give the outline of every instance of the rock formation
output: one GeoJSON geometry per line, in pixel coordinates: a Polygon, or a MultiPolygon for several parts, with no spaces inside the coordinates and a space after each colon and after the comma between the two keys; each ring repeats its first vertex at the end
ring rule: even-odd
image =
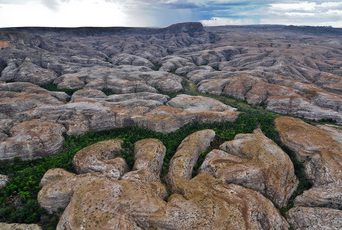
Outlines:
{"type": "Polygon", "coordinates": [[[313,187],[302,194],[295,199],[295,207],[289,211],[289,222],[297,229],[320,229],[324,228],[335,229],[340,229],[342,226],[342,210],[341,212],[342,202],[342,145],[340,138],[342,133],[341,130],[330,127],[326,127],[310,125],[299,119],[287,117],[281,117],[276,119],[275,123],[283,143],[294,152],[299,161],[303,161],[306,177],[312,182],[313,187]]]}
{"type": "Polygon", "coordinates": [[[39,225],[33,224],[14,224],[0,223],[0,229],[5,230],[41,230],[41,227],[37,226],[39,225]]]}
{"type": "Polygon", "coordinates": [[[29,82],[38,85],[45,85],[50,83],[57,78],[57,74],[55,72],[48,69],[45,69],[31,62],[32,61],[28,58],[24,60],[24,62],[19,66],[17,66],[15,62],[10,62],[7,66],[2,72],[0,80],[6,81],[27,82],[29,82]]]}
{"type": "MultiPolygon", "coordinates": [[[[44,176],[41,182],[42,188],[38,196],[38,200],[41,206],[51,213],[61,209],[65,209],[60,219],[57,229],[288,229],[288,224],[271,202],[258,192],[232,183],[226,183],[213,177],[206,172],[202,172],[192,178],[191,174],[199,154],[207,149],[215,136],[214,130],[204,130],[192,134],[183,140],[176,153],[171,160],[167,186],[171,190],[171,195],[167,194],[166,186],[160,182],[160,174],[166,149],[161,142],[155,139],[146,139],[136,142],[134,148],[135,162],[132,171],[114,177],[107,174],[107,170],[94,170],[90,173],[86,172],[78,175],[70,173],[62,169],[51,169],[44,176]]],[[[87,168],[94,168],[99,169],[101,159],[107,165],[117,167],[115,155],[120,148],[120,140],[112,140],[87,147],[75,155],[74,162],[75,167],[79,168],[81,159],[88,164],[87,168]],[[109,157],[109,152],[116,152],[109,157]]],[[[120,162],[124,161],[119,157],[120,162]]]]}
{"type": "Polygon", "coordinates": [[[181,91],[183,88],[181,83],[182,79],[178,76],[171,73],[160,71],[153,71],[147,67],[140,67],[124,65],[116,68],[112,68],[99,66],[93,66],[90,68],[83,68],[75,73],[64,74],[54,81],[58,88],[63,89],[74,89],[91,88],[101,90],[103,89],[110,90],[112,94],[147,92],[174,93],[181,91]]]}
{"type": "Polygon", "coordinates": [[[0,174],[0,189],[6,186],[6,185],[8,181],[8,176],[0,174]]]}
{"type": "Polygon", "coordinates": [[[163,29],[139,28],[82,28],[69,30],[46,28],[42,30],[37,28],[1,29],[0,34],[2,38],[0,46],[1,66],[1,81],[29,82],[40,85],[44,85],[53,82],[61,89],[76,89],[89,88],[107,91],[113,93],[155,92],[162,93],[173,93],[183,91],[181,75],[196,84],[200,92],[221,95],[226,95],[245,100],[252,105],[261,105],[271,111],[315,120],[328,119],[342,124],[341,110],[342,106],[341,96],[342,90],[341,73],[341,45],[339,35],[308,35],[299,28],[295,31],[289,27],[221,27],[205,28],[199,23],[180,23],[163,29]]]}
{"type": "MultiPolygon", "coordinates": [[[[280,26],[213,27],[205,28],[199,23],[182,23],[163,28],[0,28],[0,160],[19,158],[29,160],[59,153],[63,148],[65,136],[137,126],[163,133],[173,132],[190,123],[235,122],[241,111],[209,97],[213,95],[232,97],[277,113],[318,121],[331,121],[337,125],[311,125],[295,118],[279,117],[275,122],[281,140],[303,164],[306,176],[313,186],[295,198],[293,207],[286,214],[287,221],[279,213],[277,208],[285,208],[298,183],[293,165],[286,153],[259,130],[246,134],[240,134],[209,152],[197,172],[192,172],[200,155],[207,151],[215,136],[214,130],[203,130],[186,137],[171,160],[165,180],[159,180],[166,150],[164,144],[155,139],[144,139],[135,143],[135,164],[131,170],[121,155],[123,141],[117,139],[100,142],[76,152],[73,162],[75,174],[61,169],[49,169],[41,180],[42,188],[38,196],[39,204],[51,214],[63,211],[57,229],[287,229],[290,225],[295,229],[341,229],[342,185],[342,134],[340,124],[342,124],[342,51],[341,33],[315,34],[309,28],[280,26]]],[[[0,229],[29,228],[25,225],[0,224],[0,229]]],[[[0,188],[8,180],[0,178],[0,188]]]]}
{"type": "Polygon", "coordinates": [[[260,130],[255,130],[253,134],[240,134],[236,136],[234,140],[223,143],[220,147],[220,150],[216,149],[210,152],[206,158],[200,169],[201,171],[210,173],[210,174],[228,184],[232,183],[253,189],[260,192],[266,197],[273,201],[276,206],[281,207],[286,206],[288,200],[296,188],[298,182],[294,172],[293,164],[287,154],[272,141],[265,136],[260,130]]]}
{"type": "Polygon", "coordinates": [[[210,98],[185,95],[179,95],[171,100],[166,95],[148,92],[118,94],[107,96],[100,90],[89,88],[76,91],[70,99],[67,94],[60,92],[51,92],[30,83],[1,83],[0,88],[0,139],[0,159],[11,159],[18,157],[25,159],[31,159],[57,153],[62,149],[64,140],[63,134],[72,135],[80,135],[92,131],[99,131],[132,126],[136,125],[160,132],[167,133],[174,131],[187,124],[194,122],[213,122],[234,121],[239,114],[235,109],[216,100],[210,98]]]}

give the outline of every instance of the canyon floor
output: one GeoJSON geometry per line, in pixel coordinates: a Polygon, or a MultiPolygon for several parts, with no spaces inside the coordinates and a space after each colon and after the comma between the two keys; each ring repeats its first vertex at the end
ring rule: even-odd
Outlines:
{"type": "Polygon", "coordinates": [[[0,229],[220,229],[342,229],[342,30],[327,27],[253,26],[204,27],[199,23],[182,23],[161,28],[0,28],[0,223],[0,229]]]}

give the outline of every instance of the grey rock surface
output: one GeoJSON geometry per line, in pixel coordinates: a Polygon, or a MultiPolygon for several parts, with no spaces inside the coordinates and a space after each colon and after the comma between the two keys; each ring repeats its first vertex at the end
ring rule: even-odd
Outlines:
{"type": "Polygon", "coordinates": [[[290,210],[288,214],[289,216],[288,220],[291,225],[294,229],[311,230],[317,230],[326,229],[337,230],[342,228],[342,211],[340,210],[325,208],[319,208],[301,207],[297,207],[290,210]]]}
{"type": "Polygon", "coordinates": [[[295,199],[295,207],[289,210],[287,219],[294,229],[341,229],[342,225],[342,213],[341,209],[342,205],[342,164],[342,144],[340,141],[341,134],[340,130],[328,125],[323,125],[316,126],[308,124],[299,119],[287,117],[280,117],[275,120],[275,124],[283,143],[294,152],[298,160],[302,161],[307,179],[309,179],[313,186],[308,190],[305,191],[295,199]]]}
{"type": "Polygon", "coordinates": [[[0,174],[0,189],[4,187],[5,187],[9,180],[8,176],[0,174]]]}
{"type": "Polygon", "coordinates": [[[341,110],[342,106],[341,95],[342,91],[341,68],[340,35],[336,34],[308,35],[299,27],[294,31],[292,27],[277,26],[273,27],[216,27],[204,28],[198,23],[181,23],[162,29],[140,28],[133,29],[105,28],[86,28],[65,30],[45,29],[4,29],[0,31],[3,47],[0,51],[2,71],[0,81],[28,81],[41,86],[54,81],[60,89],[80,89],[84,88],[105,89],[115,93],[149,92],[170,93],[179,92],[183,89],[179,75],[188,79],[197,85],[199,92],[221,95],[226,95],[245,100],[251,104],[264,106],[271,111],[315,120],[330,119],[342,124],[341,110]]]}
{"type": "Polygon", "coordinates": [[[240,134],[235,136],[234,140],[226,142],[220,145],[220,149],[214,149],[208,154],[199,171],[208,173],[228,184],[237,184],[258,191],[273,202],[278,207],[282,207],[286,206],[289,199],[297,187],[298,181],[294,173],[294,168],[292,162],[285,152],[263,134],[261,130],[256,130],[251,134],[240,134]]]}
{"type": "MultiPolygon", "coordinates": [[[[192,96],[198,93],[233,97],[274,112],[318,121],[323,120],[342,124],[342,52],[341,33],[312,33],[306,28],[289,26],[204,27],[199,23],[181,23],[165,28],[0,28],[0,160],[16,158],[33,159],[57,153],[63,149],[64,135],[79,135],[118,128],[137,126],[168,134],[192,122],[218,122],[235,121],[240,113],[234,108],[206,96],[192,96]]],[[[284,207],[297,184],[292,164],[280,148],[260,133],[242,134],[208,154],[198,175],[192,178],[192,169],[199,156],[210,144],[215,135],[207,129],[203,135],[193,134],[198,139],[189,137],[179,148],[172,161],[166,185],[161,182],[159,177],[166,148],[156,139],[140,140],[135,146],[136,163],[130,172],[124,159],[116,156],[121,147],[118,141],[96,144],[78,152],[73,160],[77,175],[61,169],[48,170],[41,182],[42,189],[38,198],[42,207],[52,213],[60,209],[65,209],[58,228],[109,229],[114,226],[118,229],[160,228],[183,229],[240,229],[244,226],[256,229],[288,229],[288,224],[275,207],[284,207]],[[166,186],[173,194],[167,198],[166,186]],[[84,220],[90,220],[85,224],[79,224],[84,220]],[[102,195],[94,198],[94,194],[102,195]]],[[[310,125],[293,118],[277,118],[276,125],[282,141],[304,165],[306,177],[314,186],[295,199],[295,207],[288,212],[287,218],[294,229],[321,228],[341,229],[341,172],[342,133],[339,126],[327,125],[310,125]]]]}
{"type": "Polygon", "coordinates": [[[235,109],[216,100],[210,98],[185,95],[179,95],[172,99],[163,94],[155,93],[156,90],[133,93],[107,95],[99,89],[91,88],[86,88],[76,91],[71,98],[64,92],[52,92],[30,83],[17,82],[13,83],[0,83],[0,116],[0,159],[11,159],[18,157],[25,159],[31,159],[57,153],[62,149],[64,141],[63,134],[72,135],[79,135],[92,132],[135,126],[145,127],[160,132],[167,133],[172,132],[187,124],[194,122],[202,122],[233,121],[237,118],[239,113],[235,109]]]}
{"type": "Polygon", "coordinates": [[[16,224],[18,223],[12,224],[4,223],[0,223],[0,229],[3,230],[39,230],[43,229],[38,225],[34,224],[16,224]]]}

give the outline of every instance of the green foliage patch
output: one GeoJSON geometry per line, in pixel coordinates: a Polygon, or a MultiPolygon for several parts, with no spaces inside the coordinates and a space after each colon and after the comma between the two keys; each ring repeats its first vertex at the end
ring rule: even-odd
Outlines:
{"type": "Polygon", "coordinates": [[[79,89],[59,89],[56,84],[52,83],[47,84],[42,86],[41,87],[49,91],[51,91],[64,92],[70,96],[79,89]]]}

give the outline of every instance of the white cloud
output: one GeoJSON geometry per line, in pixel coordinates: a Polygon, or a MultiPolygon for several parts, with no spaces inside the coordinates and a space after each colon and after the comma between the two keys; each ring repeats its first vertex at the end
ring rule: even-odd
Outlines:
{"type": "Polygon", "coordinates": [[[319,5],[321,8],[331,8],[342,7],[342,1],[340,2],[324,2],[319,5]]]}
{"type": "Polygon", "coordinates": [[[314,25],[328,25],[342,27],[342,0],[329,0],[325,1],[315,0],[262,0],[258,1],[234,0],[0,0],[0,27],[15,26],[65,26],[69,27],[76,26],[165,26],[173,23],[185,21],[201,21],[206,25],[240,25],[266,23],[273,24],[314,25]]]}
{"type": "Polygon", "coordinates": [[[328,10],[326,13],[326,15],[337,16],[341,16],[342,18],[342,10],[328,10]]]}
{"type": "Polygon", "coordinates": [[[46,7],[46,5],[39,2],[29,2],[24,4],[20,4],[12,3],[14,4],[6,3],[0,4],[0,26],[3,27],[26,26],[40,26],[63,27],[69,27],[86,25],[87,26],[119,26],[127,24],[127,15],[125,15],[124,11],[119,4],[111,2],[104,2],[96,0],[82,0],[82,4],[75,0],[71,0],[69,1],[60,1],[54,7],[46,7]]]}
{"type": "Polygon", "coordinates": [[[315,16],[315,14],[310,12],[285,12],[284,14],[288,16],[295,16],[302,17],[315,16]]]}
{"type": "Polygon", "coordinates": [[[269,9],[272,11],[291,11],[295,10],[308,11],[314,11],[317,5],[315,2],[309,2],[305,1],[306,2],[283,3],[278,3],[270,4],[270,5],[269,9]]]}
{"type": "Polygon", "coordinates": [[[302,2],[298,1],[289,3],[278,3],[270,4],[265,10],[267,16],[261,18],[261,23],[283,24],[290,25],[300,25],[323,26],[327,26],[342,27],[342,2],[330,0],[326,2],[312,1],[306,1],[302,2]]]}
{"type": "Polygon", "coordinates": [[[252,19],[236,19],[226,18],[214,17],[208,20],[201,20],[201,23],[206,26],[214,26],[231,25],[246,25],[257,24],[257,21],[252,19]]]}

